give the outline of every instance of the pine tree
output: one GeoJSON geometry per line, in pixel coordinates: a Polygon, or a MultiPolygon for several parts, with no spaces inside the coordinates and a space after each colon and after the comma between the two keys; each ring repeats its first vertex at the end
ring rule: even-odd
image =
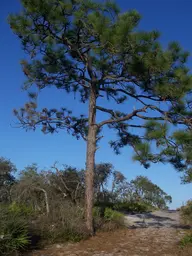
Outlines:
{"type": "Polygon", "coordinates": [[[81,115],[77,117],[63,106],[59,109],[38,109],[36,94],[30,92],[31,99],[19,110],[13,111],[24,128],[34,128],[40,124],[44,133],[53,133],[63,128],[78,138],[82,137],[87,142],[86,171],[86,213],[87,227],[93,235],[93,221],[92,217],[93,197],[93,183],[95,160],[95,155],[104,125],[117,132],[117,140],[109,142],[117,154],[123,146],[130,146],[135,153],[133,157],[148,169],[150,162],[171,162],[178,170],[185,170],[191,163],[191,155],[183,152],[181,144],[177,146],[176,141],[183,134],[173,133],[169,126],[180,126],[181,132],[185,134],[187,128],[189,134],[192,125],[190,108],[191,102],[192,78],[186,65],[189,53],[184,51],[177,42],[171,42],[165,50],[159,42],[159,31],[146,32],[139,30],[138,25],[141,18],[136,9],[121,13],[117,5],[109,1],[101,3],[90,0],[21,0],[23,8],[21,13],[9,16],[9,23],[11,28],[21,41],[24,51],[29,55],[28,59],[21,61],[23,71],[27,78],[24,88],[29,91],[32,85],[36,85],[39,90],[49,87],[54,87],[69,93],[79,94],[81,103],[89,102],[88,116],[81,115]],[[100,122],[96,118],[101,112],[103,117],[108,114],[108,118],[100,122]],[[106,106],[107,101],[111,101],[112,109],[106,106]],[[126,102],[123,112],[121,105],[126,102]],[[190,155],[187,165],[185,160],[190,155]]]}

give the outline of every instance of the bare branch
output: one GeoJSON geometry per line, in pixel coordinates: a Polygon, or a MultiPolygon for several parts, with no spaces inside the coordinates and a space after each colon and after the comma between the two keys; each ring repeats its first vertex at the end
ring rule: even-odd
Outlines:
{"type": "Polygon", "coordinates": [[[56,166],[56,164],[54,164],[51,168],[55,169],[57,174],[60,179],[60,180],[64,186],[67,191],[70,192],[71,192],[69,188],[67,186],[64,180],[63,179],[62,175],[59,170],[56,166]]]}

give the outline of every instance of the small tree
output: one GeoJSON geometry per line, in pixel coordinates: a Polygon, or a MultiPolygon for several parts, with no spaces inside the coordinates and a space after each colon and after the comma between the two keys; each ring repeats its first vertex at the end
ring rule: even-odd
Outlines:
{"type": "Polygon", "coordinates": [[[49,215],[50,210],[48,192],[49,188],[47,183],[48,183],[46,176],[46,173],[42,171],[40,172],[39,173],[37,164],[33,164],[26,166],[23,171],[21,171],[19,180],[18,181],[16,188],[15,186],[16,196],[16,200],[20,202],[22,201],[23,202],[24,201],[31,204],[37,209],[37,205],[40,209],[39,205],[43,202],[43,206],[45,206],[47,215],[49,215]]]}
{"type": "Polygon", "coordinates": [[[139,161],[147,168],[150,162],[171,162],[177,167],[186,169],[183,156],[179,153],[171,135],[168,131],[168,124],[191,126],[192,122],[189,118],[190,96],[192,85],[192,79],[186,64],[188,53],[182,50],[176,42],[170,43],[167,49],[163,49],[158,41],[159,35],[158,31],[145,32],[137,29],[141,17],[138,12],[134,10],[126,12],[122,14],[114,3],[107,1],[101,3],[89,0],[46,0],[42,1],[36,0],[22,0],[23,9],[21,13],[8,17],[11,28],[21,41],[23,48],[30,58],[22,61],[23,71],[28,79],[24,87],[27,91],[31,85],[36,85],[39,90],[52,86],[68,93],[78,93],[81,103],[89,102],[88,115],[76,117],[66,108],[56,109],[38,109],[36,98],[35,94],[30,93],[31,99],[20,111],[15,110],[15,114],[24,128],[34,128],[40,124],[44,133],[52,133],[64,128],[78,138],[81,137],[87,142],[86,170],[86,210],[87,228],[93,234],[93,220],[92,216],[95,155],[102,128],[106,126],[117,131],[118,138],[110,144],[118,154],[120,147],[130,146],[135,153],[134,159],[139,161]],[[150,150],[150,141],[155,141],[159,151],[154,150],[155,142],[150,150]],[[107,101],[112,101],[111,108],[108,107],[107,101]],[[98,121],[97,117],[102,112],[99,119],[103,121],[98,121]],[[127,103],[122,107],[122,103],[127,103]]]}
{"type": "Polygon", "coordinates": [[[10,160],[3,157],[0,157],[0,202],[6,202],[6,203],[11,201],[11,188],[15,181],[15,177],[13,175],[16,171],[16,167],[10,160]]]}
{"type": "Polygon", "coordinates": [[[75,168],[70,166],[64,165],[62,169],[57,168],[56,164],[55,163],[52,167],[52,169],[56,172],[48,172],[48,177],[50,185],[55,188],[58,192],[62,193],[63,197],[67,199],[73,203],[76,204],[81,202],[83,197],[84,197],[84,172],[83,170],[79,171],[75,168]]]}

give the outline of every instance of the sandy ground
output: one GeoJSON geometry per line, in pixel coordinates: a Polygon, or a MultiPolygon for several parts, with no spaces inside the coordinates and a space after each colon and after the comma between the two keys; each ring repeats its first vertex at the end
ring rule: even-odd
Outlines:
{"type": "Polygon", "coordinates": [[[31,256],[102,256],[172,256],[192,256],[192,247],[188,247],[182,250],[179,245],[179,241],[187,231],[186,228],[180,225],[179,217],[179,213],[175,211],[158,211],[153,213],[132,215],[126,215],[125,222],[126,228],[122,230],[116,230],[115,232],[99,233],[96,236],[84,241],[74,244],[58,244],[40,251],[35,251],[29,255],[31,256]]]}
{"type": "Polygon", "coordinates": [[[132,214],[127,214],[125,217],[125,225],[129,227],[155,227],[159,228],[162,227],[177,228],[181,227],[180,222],[179,212],[178,211],[174,211],[168,210],[166,211],[157,211],[150,213],[138,214],[130,215],[132,214]]]}

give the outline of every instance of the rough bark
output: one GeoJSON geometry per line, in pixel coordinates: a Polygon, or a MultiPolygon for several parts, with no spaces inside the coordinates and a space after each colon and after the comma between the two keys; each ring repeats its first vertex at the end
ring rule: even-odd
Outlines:
{"type": "Polygon", "coordinates": [[[95,123],[96,119],[96,92],[94,86],[92,86],[90,90],[89,109],[89,124],[87,140],[87,144],[86,165],[86,189],[85,193],[86,211],[86,225],[88,230],[91,235],[94,235],[93,218],[92,209],[93,211],[93,207],[94,187],[94,183],[93,185],[94,177],[95,158],[96,146],[96,141],[97,127],[95,123]]]}

